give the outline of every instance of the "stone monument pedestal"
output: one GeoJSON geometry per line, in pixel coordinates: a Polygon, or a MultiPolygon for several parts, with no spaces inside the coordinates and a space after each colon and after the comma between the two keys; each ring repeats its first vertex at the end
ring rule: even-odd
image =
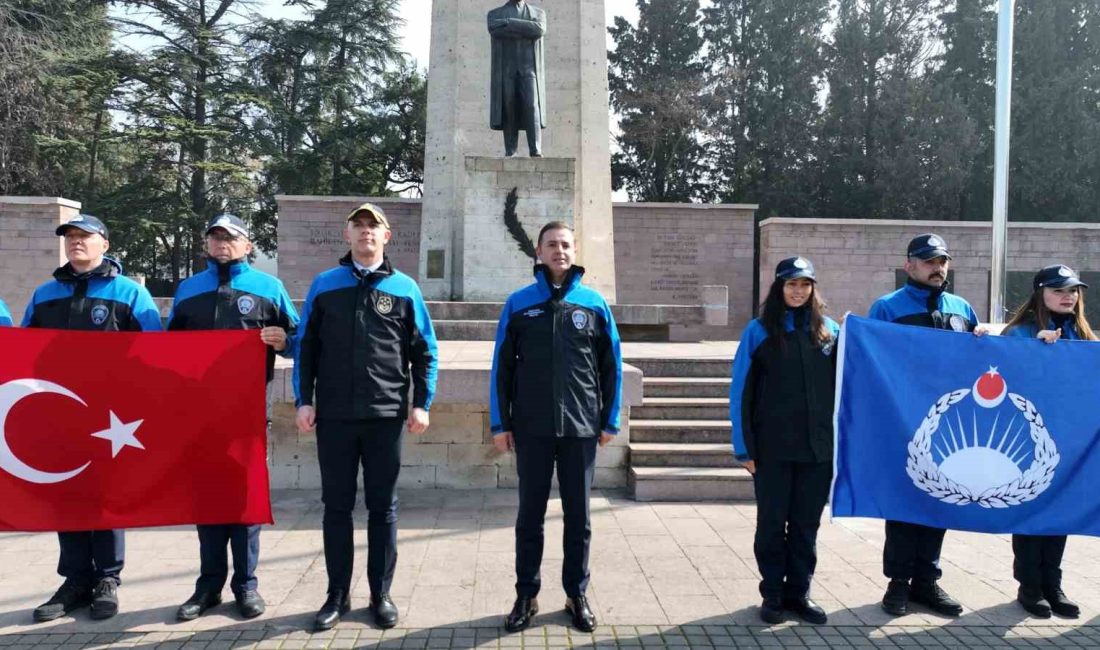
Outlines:
{"type": "Polygon", "coordinates": [[[466,156],[458,244],[464,255],[455,259],[460,280],[457,289],[459,301],[503,301],[515,289],[530,282],[535,261],[533,256],[539,231],[546,222],[561,221],[577,226],[575,160],[571,158],[510,158],[466,156]]]}

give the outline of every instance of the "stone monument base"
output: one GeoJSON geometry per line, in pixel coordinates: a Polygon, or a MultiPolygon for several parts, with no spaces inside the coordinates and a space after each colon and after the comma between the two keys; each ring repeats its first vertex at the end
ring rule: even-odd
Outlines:
{"type": "Polygon", "coordinates": [[[467,301],[503,301],[515,289],[530,282],[538,233],[545,223],[556,220],[574,224],[576,211],[576,194],[575,161],[571,158],[470,157],[465,158],[465,178],[462,203],[461,227],[456,245],[463,254],[454,256],[455,272],[459,279],[456,299],[467,301]]]}

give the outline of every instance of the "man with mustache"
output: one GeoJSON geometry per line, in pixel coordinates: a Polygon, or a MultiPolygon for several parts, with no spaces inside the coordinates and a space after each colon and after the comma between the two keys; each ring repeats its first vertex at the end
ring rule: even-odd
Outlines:
{"type": "MultiPolygon", "coordinates": [[[[984,335],[989,329],[979,324],[977,315],[966,300],[948,292],[947,276],[951,259],[943,239],[937,235],[929,233],[912,238],[908,246],[905,270],[909,276],[905,286],[878,299],[871,307],[868,317],[896,323],[984,335]]],[[[910,601],[922,604],[943,615],[956,616],[962,613],[962,606],[941,588],[937,582],[942,574],[939,563],[945,530],[907,522],[887,521],[885,526],[884,573],[891,580],[882,602],[882,608],[888,613],[899,617],[908,613],[910,601]]]]}

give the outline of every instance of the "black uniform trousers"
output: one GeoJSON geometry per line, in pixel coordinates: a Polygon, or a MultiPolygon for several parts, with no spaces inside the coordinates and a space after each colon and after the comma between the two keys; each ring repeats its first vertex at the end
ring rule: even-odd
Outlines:
{"type": "Polygon", "coordinates": [[[809,595],[811,581],[816,565],[816,539],[822,513],[828,498],[832,473],[832,462],[800,462],[775,460],[758,462],[753,477],[757,507],[757,524],[754,542],[754,551],[761,577],[760,592],[764,598],[802,598],[809,595]]]}
{"type": "Polygon", "coordinates": [[[926,582],[936,581],[941,577],[940,558],[943,541],[946,530],[917,524],[887,520],[885,526],[885,541],[883,555],[884,574],[890,579],[911,580],[926,582]]]}
{"type": "Polygon", "coordinates": [[[530,155],[541,154],[541,118],[536,77],[532,74],[517,73],[513,76],[506,76],[504,80],[502,111],[506,155],[514,155],[518,146],[518,130],[525,129],[530,155]]]}
{"type": "Polygon", "coordinates": [[[228,577],[228,560],[227,545],[231,548],[233,557],[233,572],[231,587],[234,595],[258,589],[258,582],[255,573],[258,562],[260,525],[228,524],[220,525],[198,525],[197,529],[200,545],[200,576],[196,583],[196,591],[220,593],[228,577]]]}
{"type": "Polygon", "coordinates": [[[1060,567],[1067,541],[1067,536],[1049,536],[1013,535],[1012,540],[1014,555],[1014,577],[1022,586],[1038,588],[1058,588],[1061,584],[1062,572],[1060,567]]]}
{"type": "Polygon", "coordinates": [[[397,537],[398,501],[396,495],[396,483],[400,468],[400,453],[404,418],[383,418],[362,420],[335,420],[317,419],[317,444],[322,483],[323,519],[323,539],[329,591],[342,590],[350,593],[354,553],[352,512],[356,502],[358,472],[362,466],[365,503],[368,512],[368,545],[367,576],[372,595],[378,597],[388,593],[393,579],[397,556],[397,537]]]}
{"type": "Polygon", "coordinates": [[[519,507],[516,525],[516,590],[519,597],[536,597],[541,587],[540,570],[544,545],[544,520],[556,463],[564,520],[562,586],[568,598],[584,595],[589,581],[588,563],[591,534],[589,498],[593,481],[598,438],[535,437],[519,434],[514,437],[519,490],[519,507]]]}
{"type": "Polygon", "coordinates": [[[87,584],[91,584],[103,579],[112,579],[116,584],[120,583],[120,573],[123,568],[125,551],[124,529],[68,532],[59,532],[60,557],[57,571],[64,578],[71,579],[87,584]]]}

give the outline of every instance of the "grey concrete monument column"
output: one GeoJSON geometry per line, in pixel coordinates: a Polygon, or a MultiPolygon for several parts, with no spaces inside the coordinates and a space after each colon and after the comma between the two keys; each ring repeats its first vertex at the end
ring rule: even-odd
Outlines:
{"type": "MultiPolygon", "coordinates": [[[[498,273],[489,286],[469,271],[476,265],[493,265],[496,260],[485,254],[503,246],[512,257],[523,255],[511,241],[504,219],[488,226],[466,227],[467,157],[501,158],[500,133],[489,129],[490,41],[486,26],[486,12],[499,6],[503,0],[436,0],[432,6],[424,196],[419,263],[419,285],[430,299],[501,299],[531,277],[529,272],[498,273]]],[[[540,223],[558,218],[574,223],[581,255],[578,262],[587,268],[586,280],[613,302],[615,293],[610,170],[609,115],[604,0],[528,1],[547,10],[548,24],[544,40],[547,75],[547,106],[543,154],[546,158],[573,159],[575,193],[572,214],[551,214],[551,209],[525,201],[521,187],[516,212],[533,239],[540,223]]],[[[507,268],[524,268],[523,258],[510,259],[507,268]]]]}

